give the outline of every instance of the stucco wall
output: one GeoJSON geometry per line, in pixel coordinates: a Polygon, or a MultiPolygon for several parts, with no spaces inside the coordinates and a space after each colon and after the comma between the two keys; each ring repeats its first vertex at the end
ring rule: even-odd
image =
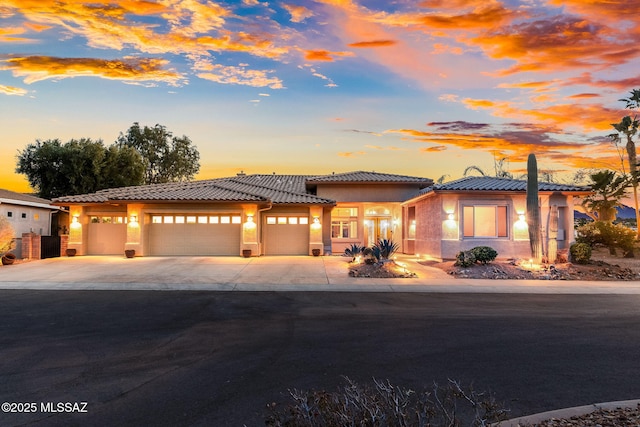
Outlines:
{"type": "Polygon", "coordinates": [[[416,230],[416,236],[414,246],[414,253],[435,258],[441,258],[442,224],[443,213],[442,202],[442,196],[438,195],[434,195],[421,200],[415,204],[416,230]]]}
{"type": "Polygon", "coordinates": [[[419,191],[419,186],[414,184],[351,184],[347,185],[333,184],[319,184],[317,187],[317,196],[330,199],[339,202],[401,202],[416,196],[419,191]]]}
{"type": "MultiPolygon", "coordinates": [[[[437,194],[426,197],[406,206],[416,206],[416,234],[414,254],[443,259],[454,259],[458,251],[471,249],[476,246],[490,246],[498,252],[500,258],[530,258],[530,248],[526,223],[519,217],[526,214],[526,194],[482,194],[477,192],[462,194],[437,194]],[[464,205],[507,205],[507,237],[483,238],[463,236],[464,219],[462,213],[464,205]]],[[[540,199],[543,234],[546,238],[550,206],[554,204],[560,208],[559,230],[564,230],[559,237],[564,240],[558,240],[558,249],[567,248],[573,240],[573,215],[573,198],[560,194],[541,194],[540,199]]]]}
{"type": "Polygon", "coordinates": [[[33,207],[18,205],[6,204],[4,203],[0,205],[0,214],[6,217],[13,228],[15,239],[15,244],[12,252],[15,254],[22,254],[22,234],[31,232],[47,236],[51,235],[50,214],[52,210],[33,207]]]}

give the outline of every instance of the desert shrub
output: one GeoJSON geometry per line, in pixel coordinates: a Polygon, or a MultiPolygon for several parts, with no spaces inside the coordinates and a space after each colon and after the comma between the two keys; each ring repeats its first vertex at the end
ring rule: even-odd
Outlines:
{"type": "Polygon", "coordinates": [[[362,254],[364,247],[356,243],[355,243],[350,246],[350,247],[345,249],[345,252],[344,252],[346,256],[350,256],[354,258],[362,254]]]}
{"type": "Polygon", "coordinates": [[[336,392],[288,390],[290,395],[295,403],[281,407],[274,403],[266,405],[269,413],[265,418],[265,424],[271,427],[294,426],[298,427],[327,426],[404,426],[408,427],[421,426],[444,427],[465,425],[477,427],[490,425],[506,419],[508,411],[504,409],[491,394],[475,392],[471,387],[462,387],[459,382],[450,380],[446,386],[434,385],[432,390],[426,390],[421,393],[393,385],[388,381],[374,381],[373,385],[362,386],[346,378],[347,384],[338,388],[336,392]]]}
{"type": "Polygon", "coordinates": [[[370,248],[371,249],[371,253],[375,260],[375,262],[378,262],[383,258],[382,253],[382,249],[378,246],[375,245],[370,248]]]}
{"type": "Polygon", "coordinates": [[[486,264],[495,260],[498,254],[494,249],[488,246],[479,246],[471,249],[470,251],[475,255],[476,261],[482,264],[486,264]]]}
{"type": "Polygon", "coordinates": [[[373,249],[368,247],[366,247],[362,249],[362,253],[363,259],[366,264],[374,264],[377,260],[375,255],[373,249]]]}
{"type": "Polygon", "coordinates": [[[577,228],[578,235],[576,239],[577,243],[586,243],[592,247],[599,246],[607,247],[612,255],[616,255],[616,248],[620,248],[623,252],[623,255],[627,257],[633,257],[633,253],[636,235],[635,231],[623,225],[600,221],[596,221],[577,228]]]}
{"type": "Polygon", "coordinates": [[[14,230],[9,221],[5,216],[0,216],[0,255],[12,250],[15,236],[14,230]]]}
{"type": "Polygon", "coordinates": [[[472,251],[460,251],[456,256],[456,260],[455,265],[458,266],[465,267],[469,267],[476,263],[476,258],[472,251]]]}
{"type": "Polygon", "coordinates": [[[388,239],[380,239],[374,247],[378,248],[380,251],[380,258],[388,259],[399,249],[399,245],[388,239]]]}
{"type": "Polygon", "coordinates": [[[580,264],[586,264],[590,261],[592,252],[591,246],[586,243],[573,243],[570,247],[569,251],[571,257],[571,261],[580,264]]]}

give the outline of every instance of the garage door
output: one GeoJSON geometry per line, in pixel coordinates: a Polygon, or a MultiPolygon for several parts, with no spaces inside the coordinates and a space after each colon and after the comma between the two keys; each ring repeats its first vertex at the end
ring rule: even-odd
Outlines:
{"type": "Polygon", "coordinates": [[[208,255],[212,256],[227,255],[238,256],[240,252],[241,232],[241,216],[236,214],[195,215],[175,214],[164,214],[160,215],[152,215],[149,233],[149,254],[162,256],[171,255],[208,255]]]}
{"type": "Polygon", "coordinates": [[[90,255],[113,255],[124,254],[126,238],[126,218],[123,214],[122,216],[90,216],[89,220],[87,242],[87,253],[90,255]]]}
{"type": "Polygon", "coordinates": [[[308,255],[309,251],[309,220],[307,214],[292,214],[270,215],[266,217],[265,232],[264,242],[266,255],[308,255]]]}

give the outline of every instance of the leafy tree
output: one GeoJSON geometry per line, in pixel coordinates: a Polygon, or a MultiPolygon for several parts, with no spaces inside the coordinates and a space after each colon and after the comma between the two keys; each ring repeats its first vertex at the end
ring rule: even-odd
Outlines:
{"type": "Polygon", "coordinates": [[[94,141],[88,138],[73,139],[64,144],[58,139],[42,141],[36,140],[35,144],[30,144],[18,154],[16,172],[26,176],[32,188],[34,188],[40,197],[49,198],[94,192],[106,188],[130,185],[138,185],[142,183],[143,163],[138,153],[130,149],[124,149],[114,146],[107,149],[101,140],[94,141]]]}
{"type": "Polygon", "coordinates": [[[596,221],[614,221],[616,218],[616,207],[620,206],[620,200],[626,195],[626,190],[630,184],[629,178],[625,175],[619,175],[614,171],[608,170],[604,170],[590,174],[592,193],[584,198],[581,204],[585,210],[586,214],[596,221]]]}
{"type": "Polygon", "coordinates": [[[164,126],[157,124],[153,127],[144,126],[142,129],[136,121],[125,134],[121,133],[116,143],[120,147],[129,147],[135,149],[142,157],[145,166],[144,181],[147,184],[187,181],[192,180],[199,170],[199,152],[187,136],[175,137],[164,126]]]}
{"type": "MultiPolygon", "coordinates": [[[[616,145],[622,141],[621,134],[625,136],[626,142],[625,147],[627,154],[630,174],[631,176],[631,185],[633,189],[634,203],[637,224],[640,224],[640,210],[638,198],[638,164],[636,148],[633,138],[637,133],[640,124],[636,116],[624,116],[620,122],[611,125],[617,131],[609,136],[616,145]]],[[[619,99],[626,104],[625,108],[630,109],[635,109],[640,108],[640,90],[633,89],[629,98],[619,99]]],[[[640,239],[640,226],[637,233],[637,238],[640,239]]]]}

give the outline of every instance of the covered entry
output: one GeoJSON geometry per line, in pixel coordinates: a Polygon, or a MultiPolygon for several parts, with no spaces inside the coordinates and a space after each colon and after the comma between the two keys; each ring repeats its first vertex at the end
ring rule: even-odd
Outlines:
{"type": "Polygon", "coordinates": [[[198,215],[172,214],[151,215],[151,222],[149,226],[149,254],[158,256],[175,255],[197,256],[201,255],[220,256],[224,255],[231,256],[238,256],[240,252],[241,232],[241,215],[229,213],[230,214],[202,214],[198,215]]]}
{"type": "Polygon", "coordinates": [[[304,212],[299,213],[271,213],[267,215],[264,220],[264,235],[265,255],[309,255],[309,218],[308,213],[304,212]]]}

